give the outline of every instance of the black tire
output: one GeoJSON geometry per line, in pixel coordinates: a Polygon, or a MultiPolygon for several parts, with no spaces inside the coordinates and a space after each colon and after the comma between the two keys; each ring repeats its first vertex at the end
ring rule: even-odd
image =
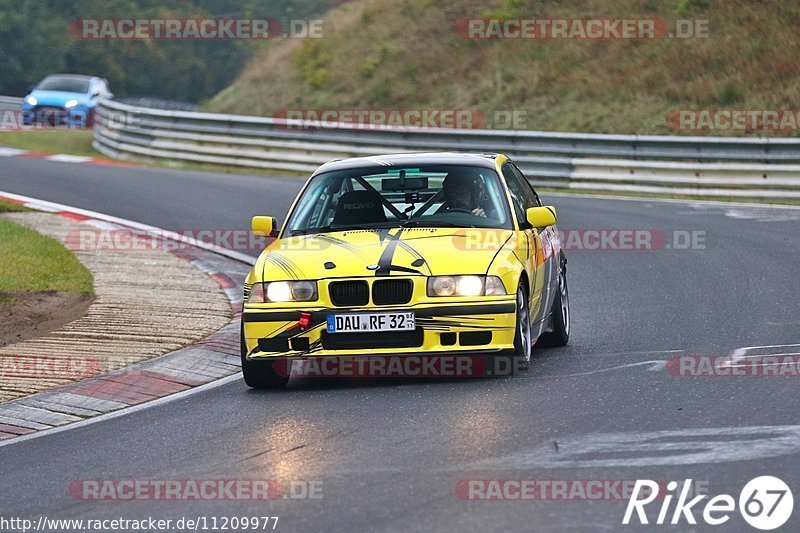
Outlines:
{"type": "MultiPolygon", "coordinates": [[[[268,389],[283,388],[288,384],[289,378],[288,367],[285,372],[276,372],[275,366],[277,361],[273,360],[257,361],[249,361],[247,358],[247,349],[244,337],[243,326],[242,326],[240,339],[241,345],[241,363],[242,371],[245,383],[250,387],[256,389],[268,389]]],[[[285,367],[287,362],[280,362],[279,364],[285,367]]]]}
{"type": "Polygon", "coordinates": [[[569,295],[566,270],[563,266],[558,278],[559,284],[559,290],[553,303],[551,315],[551,319],[553,331],[542,335],[541,341],[545,346],[558,347],[567,345],[569,341],[570,329],[569,295]]]}
{"type": "Polygon", "coordinates": [[[516,310],[516,319],[513,360],[513,370],[526,370],[529,368],[532,348],[532,336],[530,318],[530,312],[528,306],[528,295],[527,290],[523,283],[520,283],[517,293],[516,310]]]}

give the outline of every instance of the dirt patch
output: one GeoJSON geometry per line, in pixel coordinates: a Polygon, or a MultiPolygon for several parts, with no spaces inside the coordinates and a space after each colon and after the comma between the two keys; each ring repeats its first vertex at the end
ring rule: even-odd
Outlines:
{"type": "Polygon", "coordinates": [[[83,316],[93,299],[91,295],[71,292],[45,292],[25,293],[3,292],[0,296],[0,347],[32,338],[41,336],[83,316]]]}

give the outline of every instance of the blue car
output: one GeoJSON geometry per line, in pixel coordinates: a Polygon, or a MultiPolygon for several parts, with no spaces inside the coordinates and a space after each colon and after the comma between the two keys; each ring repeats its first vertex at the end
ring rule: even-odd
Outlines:
{"type": "Polygon", "coordinates": [[[94,123],[95,109],[100,98],[109,99],[113,97],[106,80],[92,76],[65,74],[54,74],[47,77],[34,87],[28,95],[23,99],[22,110],[22,120],[24,125],[44,124],[56,126],[81,127],[92,127],[94,123]]]}

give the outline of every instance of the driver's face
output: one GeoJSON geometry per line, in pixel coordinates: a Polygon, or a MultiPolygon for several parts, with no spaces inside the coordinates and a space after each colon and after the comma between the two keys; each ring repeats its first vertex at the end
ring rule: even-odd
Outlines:
{"type": "Polygon", "coordinates": [[[454,207],[469,209],[473,209],[473,202],[472,195],[471,191],[467,188],[461,188],[459,189],[455,189],[450,196],[450,202],[453,208],[454,207]]]}

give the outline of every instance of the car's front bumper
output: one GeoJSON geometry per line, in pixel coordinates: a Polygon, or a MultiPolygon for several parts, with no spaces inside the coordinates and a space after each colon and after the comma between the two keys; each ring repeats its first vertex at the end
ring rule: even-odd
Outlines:
{"type": "Polygon", "coordinates": [[[492,353],[513,349],[515,330],[515,296],[487,298],[482,300],[384,307],[375,307],[354,309],[310,307],[306,309],[273,309],[245,306],[242,318],[248,360],[293,356],[292,357],[382,355],[474,353],[492,353]],[[415,312],[417,330],[413,332],[342,333],[330,334],[326,332],[327,314],[344,313],[395,311],[406,310],[415,312]]]}
{"type": "Polygon", "coordinates": [[[25,125],[35,125],[39,124],[53,126],[80,127],[87,127],[91,125],[91,116],[92,110],[85,106],[78,106],[67,109],[60,106],[49,105],[40,103],[36,106],[31,106],[25,102],[22,107],[22,123],[25,125]]]}

